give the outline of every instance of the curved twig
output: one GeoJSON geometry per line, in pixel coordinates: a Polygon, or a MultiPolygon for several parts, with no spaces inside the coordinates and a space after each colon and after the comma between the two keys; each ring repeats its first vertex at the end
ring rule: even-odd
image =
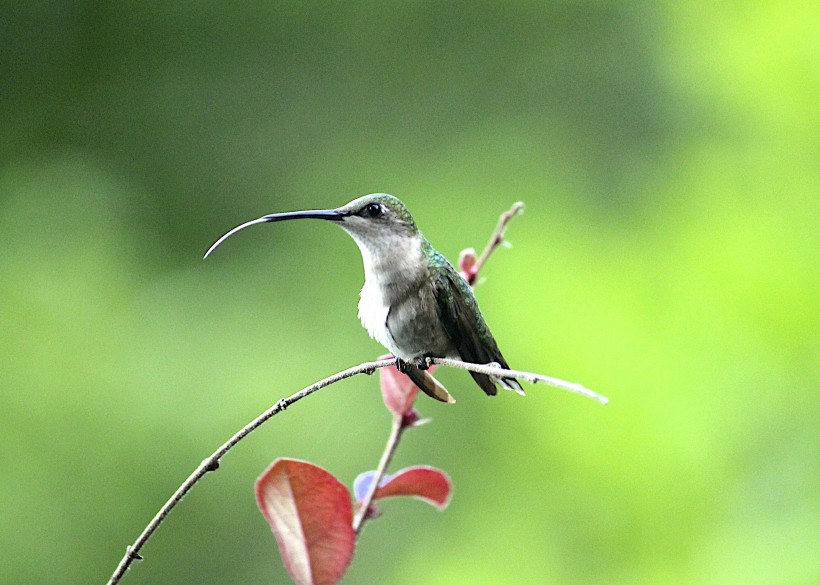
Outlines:
{"type": "Polygon", "coordinates": [[[134,561],[143,559],[139,552],[153,533],[171,511],[206,473],[218,469],[220,459],[238,443],[272,417],[313,392],[342,380],[362,373],[371,374],[379,368],[395,364],[395,358],[364,363],[337,373],[305,388],[286,398],[281,399],[274,405],[245,426],[222,445],[211,455],[205,459],[183,483],[163,506],[132,545],[128,546],[125,554],[107,584],[114,585],[118,583],[134,561]]]}
{"type": "MultiPolygon", "coordinates": [[[[135,560],[141,560],[140,551],[147,541],[172,510],[205,474],[218,469],[220,459],[242,440],[268,420],[294,403],[320,389],[345,379],[362,373],[371,374],[378,368],[394,365],[397,360],[393,359],[366,362],[339,372],[321,380],[279,401],[240,430],[201,463],[161,508],[132,545],[128,546],[125,554],[109,580],[107,585],[116,585],[135,560]]],[[[533,383],[542,382],[592,398],[606,405],[608,399],[578,384],[534,373],[503,369],[489,365],[475,364],[447,358],[431,358],[429,362],[495,376],[511,377],[525,380],[533,383]]],[[[366,507],[361,518],[358,522],[359,529],[366,513],[366,507]]],[[[383,464],[386,469],[388,461],[383,464]]]]}
{"type": "Polygon", "coordinates": [[[474,270],[476,277],[496,248],[505,241],[504,236],[507,225],[512,218],[523,212],[525,206],[523,202],[517,202],[512,205],[510,209],[500,215],[498,223],[485,248],[476,263],[474,270]]]}

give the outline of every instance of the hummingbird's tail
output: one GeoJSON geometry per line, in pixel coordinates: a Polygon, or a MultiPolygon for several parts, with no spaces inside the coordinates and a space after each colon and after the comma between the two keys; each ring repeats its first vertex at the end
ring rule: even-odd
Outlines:
{"type": "Polygon", "coordinates": [[[497,394],[496,380],[485,374],[478,373],[470,371],[470,373],[475,381],[488,396],[493,396],[497,394]]]}
{"type": "MultiPolygon", "coordinates": [[[[496,383],[500,383],[502,387],[516,392],[521,395],[525,394],[523,389],[518,381],[514,378],[510,378],[496,377],[474,372],[470,372],[473,378],[476,382],[488,396],[493,396],[497,394],[497,390],[496,383]]],[[[510,369],[503,357],[500,358],[501,364],[497,359],[495,362],[505,369],[510,369]]]]}
{"type": "Polygon", "coordinates": [[[455,399],[450,394],[445,387],[426,371],[422,370],[415,365],[407,363],[404,372],[421,390],[431,397],[439,401],[447,403],[455,403],[455,399]]]}
{"type": "Polygon", "coordinates": [[[502,386],[508,390],[512,390],[521,395],[526,395],[520,383],[516,379],[512,378],[501,378],[499,381],[502,386]]]}

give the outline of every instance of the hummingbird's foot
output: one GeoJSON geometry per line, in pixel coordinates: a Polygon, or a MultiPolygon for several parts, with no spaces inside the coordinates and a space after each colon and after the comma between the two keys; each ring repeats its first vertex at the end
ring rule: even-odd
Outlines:
{"type": "Polygon", "coordinates": [[[408,373],[412,366],[412,364],[397,357],[396,360],[396,367],[399,372],[406,374],[408,373]]]}
{"type": "Polygon", "coordinates": [[[415,365],[421,370],[426,371],[431,365],[430,360],[430,356],[425,355],[417,357],[415,361],[415,365]]]}

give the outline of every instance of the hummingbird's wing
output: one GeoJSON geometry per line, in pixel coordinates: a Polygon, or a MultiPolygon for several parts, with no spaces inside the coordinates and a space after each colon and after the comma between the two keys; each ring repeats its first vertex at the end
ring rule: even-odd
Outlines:
{"type": "MultiPolygon", "coordinates": [[[[495,362],[505,369],[509,368],[479,310],[474,296],[468,284],[450,265],[441,270],[434,281],[434,290],[441,323],[457,350],[462,360],[473,363],[483,364],[495,362]]],[[[484,374],[470,372],[475,381],[487,395],[495,395],[497,390],[494,378],[484,374]]],[[[523,389],[515,378],[501,378],[500,382],[507,388],[523,393],[523,389]]]]}

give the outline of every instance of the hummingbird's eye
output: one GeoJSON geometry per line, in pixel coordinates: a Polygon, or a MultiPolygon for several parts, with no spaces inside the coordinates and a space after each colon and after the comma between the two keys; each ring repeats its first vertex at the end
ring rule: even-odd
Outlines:
{"type": "Polygon", "coordinates": [[[384,209],[381,204],[377,203],[371,203],[366,206],[364,210],[367,216],[371,218],[376,218],[380,217],[384,215],[384,209]]]}

